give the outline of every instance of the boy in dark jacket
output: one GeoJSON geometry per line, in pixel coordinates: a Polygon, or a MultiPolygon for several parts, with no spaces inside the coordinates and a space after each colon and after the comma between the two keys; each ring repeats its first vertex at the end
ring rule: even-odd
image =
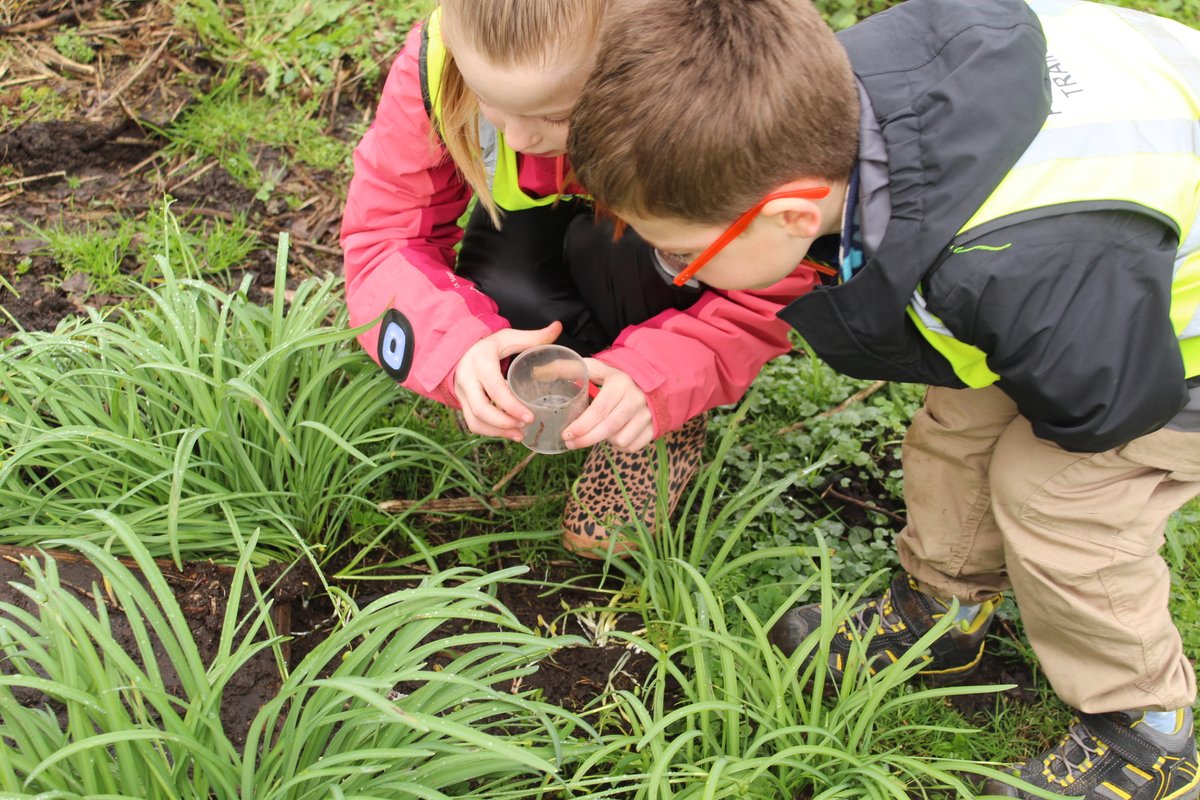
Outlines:
{"type": "MultiPolygon", "coordinates": [[[[1013,771],[1043,790],[1106,800],[1192,800],[1200,795],[1193,721],[1195,673],[1168,611],[1169,572],[1159,553],[1169,515],[1200,492],[1200,47],[1200,33],[1149,15],[1072,0],[909,1],[834,36],[807,0],[627,0],[636,7],[612,15],[597,65],[572,116],[569,151],[584,186],[654,246],[662,273],[677,286],[693,280],[718,290],[762,288],[808,268],[836,273],[780,313],[829,364],[854,377],[927,383],[930,390],[907,435],[903,451],[908,524],[897,541],[902,567],[884,594],[838,629],[829,666],[838,677],[852,642],[877,620],[868,655],[872,671],[896,660],[959,601],[955,624],[923,657],[926,675],[962,679],[977,666],[999,593],[1012,589],[1032,646],[1057,694],[1080,713],[1059,746],[1013,771]]],[[[771,634],[787,652],[820,626],[821,608],[789,609],[771,634]]],[[[993,781],[987,791],[1028,798],[1021,789],[993,781]]]]}

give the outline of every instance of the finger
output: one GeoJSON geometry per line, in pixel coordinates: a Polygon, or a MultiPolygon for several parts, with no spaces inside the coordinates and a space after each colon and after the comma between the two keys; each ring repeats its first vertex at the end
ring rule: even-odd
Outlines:
{"type": "Polygon", "coordinates": [[[612,413],[618,404],[619,396],[616,392],[611,391],[607,392],[601,388],[578,418],[569,424],[563,431],[563,438],[568,447],[583,447],[595,443],[590,435],[591,431],[612,413]],[[586,437],[583,442],[576,444],[571,444],[582,437],[586,437]]]}
{"type": "Polygon", "coordinates": [[[463,416],[469,430],[479,435],[501,438],[513,441],[521,441],[524,433],[519,429],[498,427],[485,422],[472,412],[468,411],[464,405],[463,416]]]}
{"type": "MultiPolygon", "coordinates": [[[[572,440],[585,437],[578,447],[588,446],[600,440],[595,438],[591,432],[604,419],[614,414],[621,405],[629,401],[625,390],[629,385],[627,376],[623,372],[595,359],[585,359],[588,369],[590,403],[582,414],[564,430],[563,438],[570,448],[572,440]],[[610,378],[613,383],[605,384],[610,378]]],[[[626,408],[623,413],[622,422],[637,410],[635,405],[633,409],[626,408]]]]}
{"type": "Polygon", "coordinates": [[[602,386],[607,378],[620,371],[612,367],[604,362],[594,358],[586,358],[584,359],[588,372],[589,380],[598,385],[602,386]]]}
{"type": "Polygon", "coordinates": [[[632,410],[619,406],[606,413],[586,420],[582,417],[572,424],[571,428],[580,427],[569,439],[564,431],[564,440],[571,449],[590,446],[610,438],[625,427],[632,415],[632,410]]]}
{"type": "MultiPolygon", "coordinates": [[[[627,398],[623,403],[629,407],[628,421],[621,428],[610,435],[607,440],[614,449],[625,452],[635,452],[642,449],[653,440],[654,431],[653,418],[645,407],[632,398],[627,398]]],[[[623,417],[625,414],[614,414],[614,417],[623,417]]]]}
{"type": "MultiPolygon", "coordinates": [[[[500,359],[493,355],[483,356],[466,359],[460,367],[458,375],[468,390],[468,395],[475,414],[487,424],[507,429],[523,426],[532,420],[532,415],[511,391],[500,369],[500,359]]],[[[497,335],[507,332],[501,331],[497,335]]]]}
{"type": "Polygon", "coordinates": [[[533,420],[534,416],[531,412],[510,389],[505,379],[498,372],[494,375],[489,375],[483,379],[483,387],[496,411],[501,411],[517,425],[524,426],[533,420]]]}
{"type": "Polygon", "coordinates": [[[557,340],[562,330],[562,322],[556,321],[540,329],[529,330],[513,329],[507,329],[497,333],[497,339],[498,351],[501,358],[507,357],[541,344],[550,344],[557,340]]]}
{"type": "Polygon", "coordinates": [[[613,449],[622,452],[634,453],[642,450],[653,441],[653,430],[640,424],[627,426],[609,438],[609,442],[613,449]]]}
{"type": "MultiPolygon", "coordinates": [[[[519,431],[526,423],[514,417],[492,404],[483,384],[473,383],[464,387],[460,397],[464,415],[469,427],[472,431],[483,435],[500,436],[512,439],[515,432],[520,439],[519,431]]],[[[522,405],[521,410],[526,411],[522,405]]]]}

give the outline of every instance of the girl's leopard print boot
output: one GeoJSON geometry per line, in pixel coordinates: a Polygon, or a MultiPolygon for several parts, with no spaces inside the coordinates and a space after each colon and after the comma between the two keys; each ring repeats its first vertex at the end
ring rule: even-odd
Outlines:
{"type": "MultiPolygon", "coordinates": [[[[563,545],[569,551],[588,558],[603,559],[610,553],[622,554],[636,547],[628,534],[620,534],[614,542],[613,533],[624,527],[631,532],[631,519],[640,518],[650,532],[654,533],[657,513],[657,471],[659,463],[656,442],[635,453],[616,452],[604,442],[590,451],[563,514],[563,545]]],[[[669,515],[673,511],[700,465],[707,427],[707,414],[703,414],[687,422],[680,430],[667,433],[664,437],[669,464],[667,510],[669,515]]]]}

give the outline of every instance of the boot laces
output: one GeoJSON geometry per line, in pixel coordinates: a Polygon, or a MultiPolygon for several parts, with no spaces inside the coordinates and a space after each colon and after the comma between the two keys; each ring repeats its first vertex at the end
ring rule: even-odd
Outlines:
{"type": "Polygon", "coordinates": [[[875,602],[866,604],[853,615],[853,630],[863,633],[869,630],[876,618],[879,624],[887,630],[897,630],[899,618],[892,612],[891,590],[887,589],[875,602]]]}
{"type": "Polygon", "coordinates": [[[1098,743],[1095,737],[1091,736],[1081,724],[1076,724],[1069,727],[1066,735],[1053,753],[1066,769],[1065,777],[1074,778],[1083,775],[1091,765],[1091,757],[1099,754],[1099,748],[1091,746],[1098,743]],[[1078,750],[1079,759],[1072,761],[1067,755],[1078,750]]]}

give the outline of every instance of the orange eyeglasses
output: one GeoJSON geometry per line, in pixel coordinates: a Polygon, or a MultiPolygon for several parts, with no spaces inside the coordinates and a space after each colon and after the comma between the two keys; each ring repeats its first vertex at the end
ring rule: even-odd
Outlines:
{"type": "MultiPolygon", "coordinates": [[[[656,248],[653,251],[656,267],[667,281],[677,286],[698,286],[699,282],[692,278],[731,241],[743,232],[766,205],[774,200],[786,198],[821,199],[830,194],[830,188],[826,186],[779,191],[769,194],[738,218],[711,244],[689,263],[678,255],[665,252],[656,248]]],[[[833,270],[808,262],[815,269],[835,274],[833,270]]]]}

